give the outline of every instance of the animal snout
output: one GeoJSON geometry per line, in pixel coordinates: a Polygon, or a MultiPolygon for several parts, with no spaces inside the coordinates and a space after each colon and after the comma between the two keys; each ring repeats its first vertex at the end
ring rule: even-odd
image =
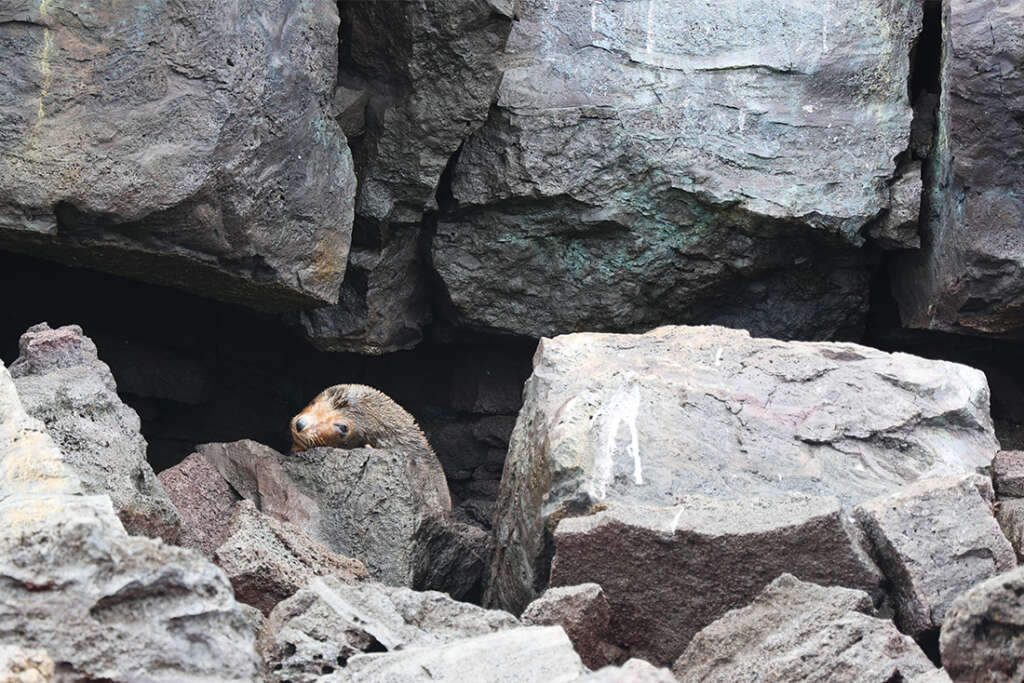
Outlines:
{"type": "Polygon", "coordinates": [[[309,424],[308,420],[304,417],[299,417],[295,419],[294,424],[296,431],[300,432],[304,430],[309,424]]]}

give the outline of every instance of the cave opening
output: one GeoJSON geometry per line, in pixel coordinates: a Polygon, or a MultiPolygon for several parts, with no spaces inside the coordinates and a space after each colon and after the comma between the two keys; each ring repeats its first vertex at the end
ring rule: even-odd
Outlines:
{"type": "Polygon", "coordinates": [[[484,522],[496,495],[508,440],[521,403],[522,387],[531,370],[534,340],[480,335],[443,342],[431,334],[413,350],[375,356],[317,351],[282,316],[261,313],[176,290],[0,251],[0,292],[4,292],[4,314],[0,319],[0,358],[8,365],[18,356],[18,338],[30,325],[45,321],[53,327],[76,323],[97,345],[101,359],[111,367],[122,399],[139,413],[150,462],[157,473],[182,461],[198,443],[252,439],[284,452],[291,446],[287,422],[324,388],[337,383],[364,383],[383,390],[416,417],[443,463],[456,505],[470,499],[470,507],[484,522]]]}

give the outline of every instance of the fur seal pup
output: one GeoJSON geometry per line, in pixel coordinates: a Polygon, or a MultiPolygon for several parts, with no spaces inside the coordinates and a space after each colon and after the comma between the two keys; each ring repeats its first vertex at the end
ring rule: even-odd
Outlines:
{"type": "Polygon", "coordinates": [[[392,451],[408,457],[421,482],[429,482],[443,508],[450,510],[451,503],[443,468],[424,434],[412,416],[383,392],[368,386],[357,384],[338,384],[325,389],[291,420],[290,425],[294,453],[317,447],[330,447],[350,450],[367,447],[392,451]]]}

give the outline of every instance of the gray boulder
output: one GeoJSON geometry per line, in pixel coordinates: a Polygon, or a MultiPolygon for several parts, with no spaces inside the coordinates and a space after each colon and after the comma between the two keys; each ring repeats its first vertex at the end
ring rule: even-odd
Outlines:
{"type": "Polygon", "coordinates": [[[592,582],[578,585],[547,588],[542,596],[530,603],[521,616],[522,623],[529,625],[559,625],[563,627],[585,665],[592,669],[598,669],[619,659],[623,652],[609,642],[611,634],[611,609],[600,585],[592,582]]]}
{"type": "Polygon", "coordinates": [[[215,550],[228,536],[234,507],[241,498],[211,464],[200,453],[192,453],[178,464],[159,473],[157,477],[182,519],[181,533],[175,544],[196,550],[211,558],[215,550]]]}
{"type": "Polygon", "coordinates": [[[467,141],[454,165],[452,189],[457,206],[440,218],[431,254],[459,323],[539,337],[581,330],[632,331],[669,320],[715,322],[787,338],[827,338],[861,323],[866,307],[868,265],[860,252],[861,230],[892,205],[889,184],[897,172],[893,159],[909,146],[912,114],[908,97],[909,51],[921,29],[921,4],[866,0],[829,7],[811,0],[766,5],[756,0],[706,4],[669,0],[648,3],[521,0],[496,103],[485,125],[467,141]]]}
{"type": "Polygon", "coordinates": [[[903,173],[890,187],[891,205],[889,210],[868,232],[878,245],[886,249],[915,249],[920,248],[919,222],[921,203],[922,179],[922,168],[920,162],[915,162],[907,167],[903,173]]]}
{"type": "Polygon", "coordinates": [[[368,582],[349,584],[334,576],[325,576],[314,580],[292,597],[278,604],[271,614],[261,637],[261,650],[264,656],[265,670],[273,681],[312,681],[346,665],[357,653],[402,650],[413,647],[436,647],[459,639],[517,627],[519,622],[509,614],[455,601],[439,592],[420,592],[368,582]]]}
{"type": "Polygon", "coordinates": [[[275,519],[258,511],[250,500],[244,500],[236,505],[228,526],[227,537],[213,554],[213,559],[227,574],[238,600],[257,608],[266,616],[281,601],[289,597],[306,584],[311,576],[331,575],[337,579],[352,582],[368,578],[367,570],[359,561],[333,553],[295,526],[275,519]]]}
{"type": "MultiPolygon", "coordinates": [[[[594,507],[611,503],[676,509],[682,496],[694,494],[724,501],[774,497],[790,490],[814,496],[834,496],[847,508],[922,477],[969,473],[988,465],[998,449],[988,411],[988,389],[983,373],[961,365],[887,353],[852,344],[784,342],[750,337],[746,332],[716,327],[663,327],[643,335],[577,334],[542,340],[534,357],[534,370],[524,389],[524,404],[512,436],[495,513],[495,553],[484,603],[519,613],[547,583],[547,560],[554,551],[550,533],[561,518],[585,514],[594,507]]],[[[600,581],[612,603],[617,599],[607,584],[600,581]]],[[[591,580],[577,576],[571,583],[591,580]]]]}
{"type": "Polygon", "coordinates": [[[320,679],[319,683],[362,682],[417,683],[425,679],[455,683],[471,680],[477,683],[518,683],[522,681],[543,681],[547,683],[568,683],[576,680],[586,670],[562,629],[556,626],[542,627],[524,627],[452,642],[441,646],[412,648],[384,654],[366,654],[354,656],[342,670],[320,679]]]}
{"type": "Polygon", "coordinates": [[[1024,569],[1019,568],[987,580],[973,587],[955,600],[945,616],[940,637],[940,651],[944,667],[951,678],[959,683],[1006,683],[1024,680],[1024,569]]]}
{"type": "Polygon", "coordinates": [[[923,249],[900,256],[891,270],[903,325],[971,334],[1005,335],[1020,338],[1024,317],[1024,248],[1019,231],[1024,219],[1024,158],[1020,153],[1024,140],[1020,122],[1024,112],[1024,71],[1016,67],[1024,57],[1024,18],[1014,7],[995,0],[977,1],[954,0],[942,3],[941,91],[931,161],[931,186],[926,198],[929,209],[923,216],[923,249]]]}
{"type": "Polygon", "coordinates": [[[697,631],[732,609],[744,606],[782,572],[790,572],[808,581],[861,588],[881,598],[881,575],[863,552],[836,499],[792,494],[780,497],[721,500],[700,496],[683,496],[676,507],[604,504],[608,508],[591,516],[562,519],[554,533],[555,552],[550,575],[551,585],[571,585],[589,581],[601,585],[612,609],[612,641],[626,649],[629,655],[662,665],[671,665],[697,631]]]}
{"type": "Polygon", "coordinates": [[[0,576],[4,577],[0,607],[0,643],[32,649],[44,649],[60,667],[61,679],[128,681],[170,680],[183,681],[258,681],[258,659],[255,648],[256,626],[249,610],[235,601],[225,573],[193,551],[166,545],[159,540],[127,535],[106,495],[83,495],[83,487],[39,421],[28,416],[22,408],[7,369],[0,365],[0,576]]]}
{"type": "Polygon", "coordinates": [[[328,0],[277,0],[228,12],[214,0],[186,0],[152,5],[51,6],[6,3],[0,11],[0,41],[5,47],[6,77],[0,85],[0,229],[0,246],[273,310],[336,302],[348,252],[356,184],[348,145],[332,115],[333,90],[337,76],[339,19],[336,4],[328,0]]]}
{"type": "Polygon", "coordinates": [[[450,530],[450,502],[441,468],[418,466],[414,454],[375,448],[344,449],[320,448],[284,455],[256,442],[245,440],[236,442],[199,445],[199,451],[241,495],[253,501],[262,512],[298,526],[336,553],[360,560],[374,579],[390,584],[422,588],[429,586],[431,546],[450,530]]]}
{"type": "Polygon", "coordinates": [[[936,631],[955,597],[980,581],[1013,568],[1017,564],[1014,551],[992,514],[991,503],[993,496],[991,480],[978,475],[923,480],[910,484],[893,493],[862,503],[853,513],[871,541],[874,556],[887,577],[896,609],[896,622],[902,631],[917,638],[929,631],[936,631]]]}
{"type": "Polygon", "coordinates": [[[147,443],[141,434],[139,416],[118,398],[116,383],[108,366],[99,360],[95,344],[75,324],[52,330],[45,322],[30,328],[19,340],[19,356],[11,365],[10,372],[25,410],[46,425],[46,430],[60,448],[63,462],[75,471],[86,494],[109,494],[120,519],[129,533],[159,537],[171,543],[176,542],[180,531],[179,515],[146,459],[147,443]]]}
{"type": "Polygon", "coordinates": [[[992,464],[992,477],[996,495],[1001,499],[1010,498],[1024,498],[1024,451],[1000,451],[994,458],[992,464]]]}
{"type": "Polygon", "coordinates": [[[891,622],[873,617],[870,597],[863,592],[839,588],[828,588],[803,582],[785,573],[774,581],[748,606],[731,611],[698,633],[672,668],[680,682],[728,682],[747,680],[782,683],[792,681],[861,683],[911,680],[914,676],[934,673],[935,667],[910,637],[899,633],[891,622]]]}

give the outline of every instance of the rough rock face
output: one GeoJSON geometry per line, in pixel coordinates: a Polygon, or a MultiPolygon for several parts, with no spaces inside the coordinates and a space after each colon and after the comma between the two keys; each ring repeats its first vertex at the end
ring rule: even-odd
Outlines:
{"type": "Polygon", "coordinates": [[[228,537],[214,552],[213,559],[228,575],[238,600],[258,608],[266,615],[281,601],[290,597],[313,576],[332,575],[335,579],[353,582],[369,577],[365,567],[358,561],[331,552],[294,525],[274,519],[258,511],[250,500],[244,500],[236,505],[229,524],[228,537]]]}
{"type": "Polygon", "coordinates": [[[444,169],[463,141],[484,123],[500,78],[498,59],[511,29],[514,5],[510,0],[439,0],[424,4],[407,0],[396,2],[361,2],[341,4],[348,48],[343,53],[335,104],[352,140],[359,185],[356,207],[357,216],[347,278],[337,305],[302,313],[301,321],[308,337],[319,349],[379,353],[412,347],[422,339],[422,328],[430,319],[428,266],[422,257],[421,222],[426,212],[438,209],[435,198],[444,169]]]}
{"type": "Polygon", "coordinates": [[[241,495],[253,501],[262,512],[296,525],[337,553],[360,560],[373,578],[391,584],[424,588],[429,570],[429,544],[447,528],[447,491],[443,476],[433,477],[434,469],[414,466],[407,454],[383,449],[366,448],[347,450],[320,447],[286,456],[255,442],[245,440],[231,443],[204,444],[198,450],[241,495]]]}
{"type": "Polygon", "coordinates": [[[768,586],[750,605],[730,612],[700,632],[672,667],[679,680],[686,682],[757,680],[766,682],[807,681],[837,681],[846,682],[911,680],[915,675],[934,673],[934,666],[911,638],[898,632],[891,622],[869,616],[872,611],[870,597],[860,591],[825,587],[803,582],[789,575],[782,575],[768,586]]]}
{"type": "Polygon", "coordinates": [[[602,585],[612,609],[613,641],[633,655],[664,666],[672,663],[696,632],[731,609],[745,605],[782,572],[791,572],[808,581],[861,588],[881,597],[881,575],[860,548],[854,529],[850,529],[836,499],[795,495],[725,501],[699,496],[682,496],[677,508],[609,505],[607,509],[590,516],[563,519],[554,532],[555,554],[551,569],[551,584],[560,586],[590,581],[602,585]]]}
{"type": "Polygon", "coordinates": [[[421,647],[434,647],[463,638],[485,634],[518,626],[517,620],[509,614],[455,601],[443,594],[435,592],[420,592],[368,582],[350,586],[333,575],[313,580],[304,588],[275,608],[261,637],[261,650],[264,654],[265,669],[273,681],[312,681],[346,664],[352,656],[362,652],[376,652],[421,647]]]}
{"type": "Polygon", "coordinates": [[[788,491],[838,498],[845,507],[893,490],[920,477],[966,473],[988,465],[998,449],[988,412],[988,390],[983,373],[960,365],[886,353],[853,344],[791,343],[751,338],[745,332],[714,327],[664,327],[643,335],[576,334],[541,341],[534,359],[534,372],[524,389],[524,404],[512,437],[495,515],[495,554],[485,603],[518,612],[546,585],[552,530],[561,517],[584,514],[595,505],[614,503],[662,507],[674,514],[681,496],[696,494],[721,500],[772,497],[788,491]]]}
{"type": "Polygon", "coordinates": [[[806,0],[768,5],[752,0],[709,5],[670,0],[648,3],[523,0],[509,43],[510,60],[487,124],[466,143],[454,167],[453,190],[458,209],[441,217],[431,255],[461,322],[537,336],[584,330],[634,330],[671,320],[734,323],[763,335],[822,339],[859,324],[866,306],[866,265],[858,251],[861,229],[890,206],[889,180],[895,175],[894,157],[909,146],[911,111],[907,93],[910,48],[921,27],[921,4],[866,0],[834,6],[806,0]]]}
{"type": "Polygon", "coordinates": [[[1024,116],[1024,71],[1018,67],[1024,56],[1024,18],[1015,7],[995,0],[943,2],[943,45],[940,101],[933,150],[933,187],[928,199],[931,207],[923,226],[922,251],[908,253],[895,263],[892,271],[902,322],[907,326],[965,333],[1021,336],[1024,319],[1024,243],[1020,239],[1020,226],[1024,221],[1024,162],[1020,122],[1024,116]]]}
{"type": "Polygon", "coordinates": [[[95,344],[76,326],[66,326],[53,330],[44,322],[29,329],[19,340],[20,355],[12,364],[10,370],[22,403],[29,414],[42,421],[60,449],[64,463],[74,470],[86,493],[109,495],[122,522],[129,533],[159,537],[174,543],[180,532],[180,520],[177,512],[146,459],[146,440],[141,436],[139,416],[118,397],[116,384],[108,366],[99,360],[95,344]]]}
{"type": "Polygon", "coordinates": [[[568,683],[576,680],[586,670],[563,630],[556,626],[542,627],[524,627],[452,642],[442,646],[411,648],[384,654],[366,654],[354,656],[342,670],[320,679],[319,683],[363,682],[416,683],[428,676],[430,680],[455,682],[470,679],[477,683],[515,683],[521,681],[544,681],[548,683],[568,683]]]}
{"type": "Polygon", "coordinates": [[[202,294],[271,310],[336,301],[344,272],[352,222],[355,181],[349,148],[330,110],[337,71],[339,19],[335,3],[327,0],[278,0],[230,13],[211,0],[136,5],[59,1],[31,4],[18,3],[0,8],[0,40],[7,68],[0,94],[0,240],[2,246],[196,291],[202,294]]]}
{"type": "Polygon", "coordinates": [[[865,502],[856,508],[854,514],[872,543],[874,555],[889,581],[897,612],[896,621],[902,631],[916,637],[939,627],[954,598],[979,582],[1017,566],[1014,551],[992,514],[991,503],[993,496],[991,480],[978,475],[921,480],[891,494],[865,502]]]}
{"type": "Polygon", "coordinates": [[[235,504],[241,499],[212,465],[200,453],[192,453],[179,464],[160,473],[157,477],[177,510],[182,521],[181,533],[176,543],[181,546],[194,549],[211,558],[215,550],[228,536],[235,504]]]}
{"type": "Polygon", "coordinates": [[[4,683],[50,683],[53,679],[55,667],[53,662],[45,651],[36,649],[26,649],[16,646],[2,645],[0,649],[0,680],[4,683]]]}
{"type": "Polygon", "coordinates": [[[611,610],[600,585],[592,582],[578,585],[548,588],[543,595],[528,606],[521,617],[523,623],[529,625],[559,625],[563,627],[585,665],[592,669],[598,669],[613,662],[622,653],[607,641],[610,635],[611,610]]]}
{"type": "Polygon", "coordinates": [[[159,540],[126,535],[108,496],[83,495],[83,488],[40,422],[24,413],[8,371],[0,364],[0,584],[4,588],[0,606],[0,642],[31,649],[43,648],[60,667],[62,678],[78,680],[145,680],[152,675],[179,681],[258,681],[258,660],[255,649],[255,626],[248,609],[235,602],[225,573],[193,551],[165,545],[159,540]]]}
{"type": "Polygon", "coordinates": [[[967,683],[982,682],[999,683],[1022,680],[1024,676],[1024,569],[1019,568],[980,583],[956,599],[950,608],[943,623],[940,638],[941,657],[945,669],[954,681],[967,683]]]}

